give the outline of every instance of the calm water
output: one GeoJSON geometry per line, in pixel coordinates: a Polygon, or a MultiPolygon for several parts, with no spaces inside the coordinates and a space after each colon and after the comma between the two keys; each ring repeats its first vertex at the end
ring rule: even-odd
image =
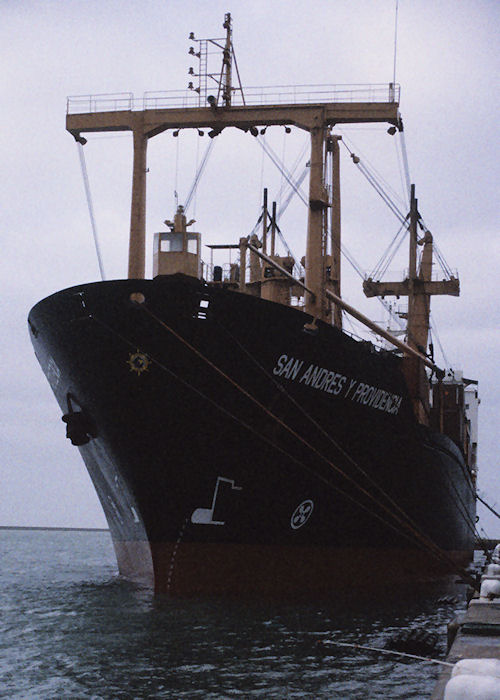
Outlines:
{"type": "Polygon", "coordinates": [[[110,536],[99,532],[28,531],[0,530],[0,698],[74,698],[337,698],[348,699],[387,698],[429,698],[440,668],[428,662],[412,661],[403,663],[375,653],[350,651],[317,643],[322,639],[379,646],[404,629],[421,627],[440,634],[440,644],[433,656],[443,658],[446,644],[446,624],[456,611],[464,607],[463,601],[437,603],[440,597],[451,592],[443,586],[392,601],[389,593],[385,603],[312,602],[305,604],[234,602],[207,599],[186,601],[156,598],[118,578],[110,536]]]}

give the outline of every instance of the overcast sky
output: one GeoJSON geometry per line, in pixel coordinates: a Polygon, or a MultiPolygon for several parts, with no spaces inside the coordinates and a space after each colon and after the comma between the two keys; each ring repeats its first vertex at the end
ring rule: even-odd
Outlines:
{"type": "MultiPolygon", "coordinates": [[[[64,127],[67,95],[131,92],[140,99],[144,92],[186,88],[189,79],[188,32],[200,37],[222,36],[223,13],[231,11],[234,23],[234,42],[243,85],[388,83],[393,79],[395,0],[261,0],[205,3],[201,0],[3,0],[0,4],[0,42],[2,95],[1,164],[1,298],[4,367],[0,377],[1,525],[105,526],[105,519],[78,451],[67,442],[59,409],[32,352],[26,326],[27,312],[36,301],[64,287],[100,279],[75,143],[64,127]]],[[[486,498],[500,510],[497,446],[500,409],[498,358],[500,354],[498,171],[499,56],[500,4],[495,0],[400,0],[396,76],[402,87],[401,102],[412,182],[416,183],[420,211],[451,268],[459,268],[462,298],[433,298],[433,317],[448,363],[480,382],[479,486],[486,498]]],[[[281,177],[249,134],[220,135],[190,212],[207,242],[233,241],[253,229],[264,185],[273,196],[280,188],[281,177]]],[[[126,135],[90,136],[85,151],[107,278],[126,276],[131,174],[131,137],[126,135]]],[[[208,139],[182,132],[177,140],[167,133],[150,141],[148,159],[148,256],[152,235],[174,212],[174,189],[185,199],[208,139]]],[[[343,240],[364,271],[371,270],[399,227],[345,155],[342,160],[343,240]]],[[[397,140],[382,127],[338,130],[403,195],[396,148],[397,140]]],[[[304,254],[305,206],[295,201],[280,223],[298,257],[304,254]]],[[[290,169],[306,141],[303,133],[286,134],[277,127],[265,136],[290,169]]],[[[385,321],[376,300],[363,300],[360,280],[346,268],[343,295],[378,320],[385,321]]],[[[482,526],[489,535],[500,536],[500,522],[480,508],[482,526]]]]}

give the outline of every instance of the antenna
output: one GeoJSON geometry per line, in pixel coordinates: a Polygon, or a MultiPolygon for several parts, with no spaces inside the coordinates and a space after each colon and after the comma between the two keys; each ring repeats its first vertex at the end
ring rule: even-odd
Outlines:
{"type": "Polygon", "coordinates": [[[394,39],[394,50],[393,73],[393,85],[396,86],[396,72],[397,50],[397,43],[398,21],[398,8],[399,0],[396,0],[395,11],[395,16],[394,39]]]}

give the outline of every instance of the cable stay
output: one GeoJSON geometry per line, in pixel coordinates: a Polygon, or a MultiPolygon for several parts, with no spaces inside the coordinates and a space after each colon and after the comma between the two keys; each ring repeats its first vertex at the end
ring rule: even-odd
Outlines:
{"type": "MultiPolygon", "coordinates": [[[[288,173],[288,178],[285,178],[285,182],[282,181],[280,188],[274,199],[282,202],[278,209],[277,220],[279,220],[286,210],[294,195],[299,192],[302,194],[301,199],[308,206],[307,198],[300,188],[309,171],[308,163],[307,162],[298,178],[295,178],[296,171],[300,163],[305,156],[308,146],[307,140],[288,173]],[[284,200],[283,199],[287,188],[289,190],[284,200]]],[[[276,159],[273,163],[277,166],[283,176],[285,175],[286,167],[283,162],[279,160],[278,156],[273,152],[276,159]]],[[[267,146],[269,150],[272,150],[265,140],[258,140],[263,149],[263,153],[270,156],[263,144],[267,146]]],[[[254,228],[252,233],[255,233],[260,219],[254,228]]]]}
{"type": "Polygon", "coordinates": [[[83,149],[83,145],[81,142],[77,142],[79,156],[87,203],[95,247],[101,278],[104,282],[105,276],[101,253],[99,244],[97,231],[92,200],[89,181],[86,165],[85,157],[83,149]]]}
{"type": "MultiPolygon", "coordinates": [[[[283,215],[292,199],[295,194],[294,190],[290,188],[290,190],[286,197],[282,202],[278,210],[278,219],[283,215]]],[[[299,177],[296,181],[298,189],[302,183],[307,175],[309,170],[310,169],[306,166],[299,177]]]]}
{"type": "MultiPolygon", "coordinates": [[[[377,280],[382,279],[396,255],[409,229],[410,215],[405,216],[399,207],[395,193],[391,196],[377,179],[376,172],[365,165],[343,138],[342,142],[348,151],[351,158],[361,172],[393,213],[399,220],[401,225],[393,239],[370,275],[368,279],[377,280]]],[[[433,243],[433,248],[436,252],[436,258],[442,270],[446,280],[456,279],[435,243],[433,243]]],[[[405,178],[408,186],[410,181],[404,136],[404,132],[400,132],[401,136],[400,144],[405,178]]],[[[391,316],[402,327],[400,316],[395,316],[391,307],[381,297],[376,296],[391,316]]],[[[417,224],[425,235],[429,231],[419,213],[417,211],[417,224]]],[[[440,345],[443,358],[446,359],[442,346],[440,345]]],[[[412,333],[407,338],[413,342],[412,333]]]]}
{"type": "MultiPolygon", "coordinates": [[[[278,201],[278,218],[280,218],[287,208],[295,193],[295,189],[288,184],[283,178],[278,192],[274,199],[278,201]]],[[[306,156],[308,149],[308,141],[306,140],[303,147],[291,168],[290,174],[294,179],[295,187],[302,192],[301,185],[309,171],[308,163],[307,161],[299,176],[296,179],[296,173],[297,169],[306,156]]]]}
{"type": "MultiPolygon", "coordinates": [[[[298,275],[300,275],[301,269],[300,263],[290,247],[277,223],[286,210],[294,195],[297,194],[304,203],[308,206],[308,200],[300,187],[308,172],[308,167],[306,166],[298,179],[295,179],[295,172],[307,148],[307,142],[293,164],[292,168],[289,172],[286,167],[264,138],[258,138],[257,140],[263,151],[263,154],[267,155],[280,172],[282,176],[286,181],[286,185],[282,182],[277,197],[280,199],[287,186],[289,188],[289,192],[285,200],[282,204],[277,213],[275,223],[276,231],[288,255],[293,258],[295,267],[298,275]]],[[[264,212],[262,212],[258,218],[249,236],[255,235],[260,226],[264,212]]],[[[272,224],[272,218],[269,212],[267,212],[268,220],[271,222],[267,229],[268,232],[272,224]]]]}
{"type": "Polygon", "coordinates": [[[269,144],[263,139],[257,136],[257,141],[280,172],[293,190],[299,197],[303,203],[307,206],[309,205],[308,199],[294,180],[292,175],[280,160],[279,156],[275,153],[269,144]]]}
{"type": "Polygon", "coordinates": [[[446,275],[449,278],[453,277],[453,273],[447,264],[445,259],[443,255],[438,247],[436,243],[434,243],[433,249],[443,271],[446,275]]]}
{"type": "Polygon", "coordinates": [[[185,201],[184,210],[187,211],[195,194],[200,180],[206,167],[214,145],[216,139],[211,139],[206,149],[200,164],[195,175],[193,182],[187,197],[185,201]]]}
{"type": "Polygon", "coordinates": [[[407,151],[404,130],[399,132],[399,138],[401,149],[401,153],[403,161],[404,172],[406,185],[407,199],[408,204],[410,200],[411,182],[408,163],[407,151]]]}
{"type": "MultiPolygon", "coordinates": [[[[293,172],[296,166],[294,165],[292,172],[288,171],[277,155],[265,140],[258,138],[258,142],[265,152],[285,178],[291,190],[289,195],[285,201],[278,214],[278,220],[281,216],[296,193],[306,206],[310,206],[307,198],[300,188],[300,187],[308,172],[309,169],[307,165],[300,177],[295,181],[293,177],[293,172]]],[[[349,251],[343,243],[341,247],[341,252],[360,277],[364,280],[364,274],[354,257],[349,251]]],[[[293,254],[280,232],[280,237],[288,253],[296,260],[298,260],[293,254]]],[[[262,216],[260,216],[250,235],[255,234],[262,220],[262,216]]],[[[299,155],[296,164],[301,159],[299,155]]]]}
{"type": "Polygon", "coordinates": [[[376,280],[381,279],[384,275],[399,249],[405,237],[406,231],[407,217],[399,229],[389,245],[384,252],[373,270],[370,274],[369,277],[376,280]]]}
{"type": "MultiPolygon", "coordinates": [[[[363,175],[398,219],[402,225],[393,240],[369,277],[373,279],[380,279],[383,273],[387,271],[388,266],[394,257],[402,241],[402,239],[397,243],[398,237],[402,232],[407,230],[407,226],[409,221],[409,214],[405,215],[398,205],[395,199],[399,199],[393,191],[392,197],[386,190],[388,189],[387,183],[377,174],[375,170],[366,165],[354,152],[350,146],[346,143],[346,139],[342,138],[342,143],[349,153],[350,157],[363,175]],[[384,266],[384,258],[389,257],[388,263],[384,266]],[[386,186],[385,190],[378,178],[379,177],[386,186]],[[392,250],[392,246],[396,246],[396,242],[398,247],[392,250]]],[[[444,274],[447,279],[451,279],[454,276],[451,270],[435,242],[433,242],[433,249],[444,274]]],[[[405,146],[402,150],[405,169],[405,177],[408,186],[410,180],[405,146]]],[[[418,213],[418,224],[421,230],[425,233],[428,229],[424,222],[423,218],[418,213]]],[[[402,131],[402,138],[401,143],[404,144],[404,137],[402,131]]]]}
{"type": "Polygon", "coordinates": [[[430,328],[436,339],[442,356],[446,367],[450,368],[451,366],[446,355],[440,339],[438,333],[437,329],[431,314],[430,316],[430,328]]]}
{"type": "MultiPolygon", "coordinates": [[[[384,193],[394,204],[399,210],[403,211],[407,206],[405,200],[384,177],[354,143],[350,137],[343,132],[342,139],[343,145],[348,151],[351,157],[356,163],[358,160],[371,175],[373,179],[384,193]],[[356,148],[357,154],[353,153],[356,148]]],[[[403,186],[403,193],[405,193],[405,189],[403,186]]]]}
{"type": "MultiPolygon", "coordinates": [[[[374,279],[380,279],[386,272],[401,246],[408,230],[409,214],[404,214],[400,206],[403,202],[397,194],[376,170],[365,165],[346,142],[343,136],[342,142],[360,171],[400,222],[401,225],[396,234],[370,276],[374,279]]],[[[298,194],[303,203],[308,205],[308,200],[300,189],[300,185],[307,175],[308,167],[305,168],[299,179],[294,180],[295,163],[292,172],[288,171],[277,155],[264,140],[258,139],[259,143],[265,152],[285,178],[290,188],[290,193],[279,211],[278,218],[282,215],[294,195],[298,194]]],[[[341,253],[362,280],[367,277],[346,246],[341,244],[341,253]]],[[[376,297],[388,314],[397,324],[401,329],[405,326],[400,315],[395,314],[391,304],[381,297],[376,297]]],[[[409,183],[409,174],[404,139],[401,139],[401,150],[406,182],[409,183]]],[[[437,251],[436,256],[446,277],[450,279],[452,274],[441,253],[437,251]]],[[[298,261],[286,241],[281,231],[277,229],[279,237],[288,253],[295,261],[298,261]]],[[[256,232],[263,217],[259,218],[251,233],[256,232]]],[[[423,231],[427,230],[421,218],[419,218],[419,225],[423,231]]],[[[300,276],[300,269],[296,263],[297,272],[300,276]]]]}
{"type": "MultiPolygon", "coordinates": [[[[400,207],[401,200],[397,194],[375,169],[366,165],[354,152],[343,137],[342,141],[351,158],[365,178],[369,182],[401,224],[399,229],[370,276],[374,279],[380,279],[387,270],[402,244],[407,228],[409,216],[404,214],[400,207]],[[389,195],[388,190],[393,190],[389,195]]],[[[288,255],[294,259],[297,272],[300,276],[300,267],[277,222],[288,206],[295,193],[307,207],[308,199],[301,189],[301,185],[307,174],[308,170],[307,164],[299,178],[295,179],[295,171],[302,156],[302,152],[297,158],[290,172],[279,157],[265,139],[260,138],[261,134],[257,136],[258,144],[280,172],[290,190],[277,215],[275,224],[278,235],[288,255]]],[[[187,198],[185,208],[187,210],[208,161],[213,145],[213,139],[206,150],[187,198]]],[[[341,253],[362,280],[367,277],[364,273],[349,250],[342,244],[341,253]]],[[[380,297],[376,297],[392,319],[402,326],[401,318],[395,314],[390,304],[380,297]]],[[[406,181],[409,182],[409,175],[404,138],[401,138],[401,151],[406,181]]],[[[441,253],[437,251],[436,256],[446,276],[450,278],[452,274],[441,253]]],[[[258,219],[250,234],[255,234],[262,221],[262,213],[258,219]]],[[[426,228],[419,217],[419,225],[425,232],[426,228]]],[[[282,182],[278,197],[282,195],[284,183],[282,182]]]]}
{"type": "MultiPolygon", "coordinates": [[[[278,219],[281,217],[294,195],[297,194],[303,203],[308,207],[308,199],[301,190],[300,187],[308,172],[308,167],[305,168],[299,179],[294,180],[293,173],[295,169],[295,163],[292,172],[288,171],[277,155],[265,140],[258,137],[257,139],[261,147],[271,160],[285,178],[290,188],[290,193],[280,210],[278,215],[278,219]]],[[[362,280],[366,277],[353,256],[343,243],[341,246],[341,253],[353,268],[362,280]]],[[[279,235],[287,251],[296,262],[298,260],[293,254],[280,231],[279,235]]],[[[392,206],[399,216],[402,222],[406,222],[406,217],[397,209],[395,203],[392,206]]],[[[385,301],[379,298],[379,301],[389,314],[392,308],[385,301]]],[[[255,234],[262,220],[262,216],[260,216],[250,235],[255,234]]],[[[374,176],[365,168],[368,177],[376,183],[374,176]]],[[[384,191],[379,186],[380,192],[384,191]]],[[[300,161],[300,155],[296,162],[300,161]]],[[[400,323],[400,318],[396,320],[400,323]]],[[[300,275],[300,267],[298,271],[300,275]]]]}
{"type": "Polygon", "coordinates": [[[360,171],[367,180],[398,219],[399,219],[400,223],[404,223],[407,217],[401,210],[395,199],[399,199],[398,195],[392,197],[385,191],[390,188],[387,185],[385,190],[379,180],[382,179],[374,170],[370,168],[361,161],[360,157],[355,154],[345,141],[344,136],[341,142],[347,150],[351,158],[360,171]]]}
{"type": "Polygon", "coordinates": [[[498,518],[500,519],[500,514],[481,497],[476,492],[476,498],[491,512],[498,518]]]}
{"type": "MultiPolygon", "coordinates": [[[[293,172],[287,172],[284,164],[280,163],[277,155],[273,152],[274,157],[270,154],[271,149],[263,140],[257,139],[265,152],[280,171],[284,173],[290,189],[290,193],[280,210],[278,215],[278,219],[283,214],[294,195],[298,194],[302,201],[308,206],[308,201],[305,196],[300,190],[300,185],[305,178],[309,170],[307,164],[298,180],[293,181],[293,172]],[[269,147],[264,148],[264,144],[269,147]]],[[[362,281],[365,279],[365,274],[355,259],[346,246],[342,243],[341,248],[341,253],[358,275],[362,281]]],[[[380,297],[377,297],[379,302],[390,315],[401,325],[401,319],[393,314],[390,304],[380,297]]],[[[294,260],[298,261],[280,231],[279,235],[285,248],[294,260]]],[[[255,234],[262,220],[261,214],[252,230],[250,235],[255,234]]],[[[300,267],[297,270],[300,275],[300,267]]],[[[403,221],[407,218],[403,216],[403,221]]]]}
{"type": "Polygon", "coordinates": [[[394,140],[395,145],[396,155],[398,163],[398,167],[401,187],[401,191],[404,195],[404,203],[407,210],[410,206],[410,197],[411,185],[409,172],[407,168],[407,164],[403,155],[403,149],[401,141],[404,136],[404,132],[399,132],[398,137],[394,140]]]}
{"type": "MultiPolygon", "coordinates": [[[[261,224],[265,213],[267,214],[267,218],[270,222],[267,227],[266,231],[269,232],[271,229],[273,224],[272,215],[267,208],[264,212],[264,208],[259,216],[255,225],[253,228],[249,238],[257,231],[261,224]]],[[[288,255],[296,261],[296,258],[277,223],[279,217],[277,214],[275,224],[275,230],[279,237],[288,255]]]]}

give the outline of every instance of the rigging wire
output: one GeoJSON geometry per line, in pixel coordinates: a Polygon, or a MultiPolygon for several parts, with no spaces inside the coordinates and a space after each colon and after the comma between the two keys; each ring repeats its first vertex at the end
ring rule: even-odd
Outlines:
{"type": "Polygon", "coordinates": [[[353,152],[355,146],[352,140],[343,132],[342,137],[342,142],[344,146],[348,151],[353,160],[359,155],[361,156],[360,160],[373,179],[377,184],[379,189],[383,192],[387,198],[391,200],[395,208],[398,209],[405,208],[405,202],[400,195],[367,158],[356,146],[357,154],[353,152]]]}
{"type": "MultiPolygon", "coordinates": [[[[342,143],[361,172],[400,222],[401,226],[389,247],[390,255],[386,252],[377,265],[374,272],[370,276],[374,278],[383,276],[397,253],[404,239],[407,229],[408,216],[403,213],[398,205],[405,205],[400,197],[373,166],[368,166],[357,158],[349,144],[350,139],[343,135],[342,143]],[[384,255],[388,256],[384,265],[384,255]]],[[[301,184],[307,173],[307,167],[298,180],[293,180],[293,173],[287,173],[284,164],[279,162],[279,158],[267,143],[265,145],[258,139],[261,146],[276,166],[285,177],[291,189],[290,194],[286,201],[286,206],[280,209],[278,217],[282,215],[294,195],[298,194],[303,202],[308,205],[307,199],[300,189],[301,184]]],[[[399,132],[401,136],[401,150],[408,197],[410,190],[410,180],[404,132],[399,132]]],[[[341,253],[362,280],[366,279],[365,275],[353,256],[344,244],[341,244],[341,253]]],[[[401,329],[405,326],[399,315],[395,314],[390,303],[377,296],[378,301],[401,329]]],[[[451,276],[451,272],[439,250],[434,246],[437,252],[437,257],[446,275],[451,276]]],[[[290,255],[297,261],[281,233],[279,230],[280,239],[290,255]]],[[[260,218],[252,232],[256,232],[260,218]]],[[[440,344],[443,357],[446,362],[446,357],[440,344]]],[[[301,269],[297,267],[299,274],[301,269]]]]}
{"type": "MultiPolygon", "coordinates": [[[[170,369],[149,354],[151,360],[159,367],[204,398],[225,414],[286,456],[293,462],[313,473],[314,476],[340,493],[402,536],[425,550],[443,563],[459,572],[463,579],[475,588],[477,584],[469,575],[467,571],[463,571],[431,540],[423,533],[413,527],[411,519],[395,504],[407,520],[403,520],[392,512],[381,502],[376,500],[371,492],[364,489],[353,479],[346,474],[281,419],[275,415],[239,384],[193,346],[189,342],[146,307],[141,305],[142,309],[195,354],[229,382],[239,391],[259,407],[270,417],[343,476],[386,512],[409,531],[402,530],[391,521],[387,521],[384,517],[361,502],[357,501],[352,495],[344,491],[325,477],[313,470],[252,426],[236,416],[181,377],[177,375],[170,369]]],[[[88,318],[96,321],[110,332],[114,334],[130,347],[136,348],[137,344],[128,339],[93,314],[89,314],[88,318]]],[[[281,391],[287,391],[280,384],[281,391]]],[[[318,425],[319,430],[325,431],[318,425]]]]}
{"type": "Polygon", "coordinates": [[[436,339],[446,367],[451,367],[451,366],[446,355],[440,339],[437,330],[436,326],[435,326],[433,317],[429,313],[429,324],[432,331],[436,339]]]}
{"type": "MultiPolygon", "coordinates": [[[[278,200],[278,217],[284,212],[295,193],[295,191],[282,176],[279,191],[275,199],[278,200]],[[286,197],[283,203],[283,198],[286,193],[286,197]]],[[[299,189],[309,170],[307,163],[298,178],[294,177],[297,169],[305,157],[308,146],[308,141],[306,140],[302,148],[290,170],[290,175],[294,180],[296,186],[299,189]]],[[[284,160],[281,165],[284,167],[284,160]]]]}
{"type": "MultiPolygon", "coordinates": [[[[414,535],[428,539],[411,518],[371,476],[351,457],[327,430],[323,428],[285,388],[280,382],[266,370],[256,358],[225,326],[218,324],[237,345],[277,388],[280,392],[286,396],[298,411],[316,427],[351,465],[361,473],[374,488],[378,490],[391,506],[401,513],[402,519],[393,513],[389,514],[402,525],[410,530],[414,535]]],[[[474,535],[478,535],[477,531],[466,511],[466,507],[455,488],[457,499],[455,504],[467,527],[471,529],[474,535]]],[[[347,480],[352,481],[346,473],[327,458],[321,453],[317,453],[321,457],[347,480]]],[[[387,511],[387,507],[371,494],[372,498],[377,505],[387,511]]],[[[303,441],[305,445],[317,452],[312,446],[299,435],[299,439],[303,441]]],[[[359,490],[366,494],[366,492],[359,483],[355,482],[359,490]]],[[[470,477],[464,473],[464,477],[469,484],[470,477]]],[[[268,414],[283,424],[274,414],[268,414]]],[[[251,399],[260,405],[255,398],[250,395],[251,399]]],[[[284,424],[285,428],[292,432],[288,425],[284,424]]],[[[193,351],[198,352],[193,347],[188,345],[193,351]]],[[[452,501],[454,500],[452,495],[449,491],[452,501]]],[[[440,551],[440,547],[435,548],[440,551]]],[[[225,375],[227,379],[232,380],[225,375]]]]}
{"type": "MultiPolygon", "coordinates": [[[[329,465],[359,491],[380,507],[401,525],[405,527],[409,532],[398,530],[399,534],[411,539],[410,534],[418,544],[442,562],[446,561],[448,566],[456,567],[455,562],[447,556],[445,552],[421,531],[407,514],[360,468],[338,444],[337,447],[345,457],[373,483],[403,515],[403,519],[388,508],[384,503],[377,500],[370,491],[361,486],[358,482],[347,474],[280,418],[273,413],[232,378],[216,365],[199,350],[145,306],[140,307],[177,339],[251,401],[255,404],[267,415],[274,420],[312,452],[329,465]]],[[[460,571],[461,575],[476,589],[477,583],[470,577],[466,571],[460,571]]],[[[329,434],[309,415],[310,419],[322,433],[335,443],[329,434]]],[[[279,385],[281,391],[286,394],[295,405],[301,405],[289,396],[283,386],[279,385]]]]}
{"type": "Polygon", "coordinates": [[[98,238],[93,206],[87,170],[86,165],[84,152],[82,144],[78,142],[77,144],[80,162],[86,197],[91,224],[93,236],[98,262],[101,278],[104,282],[105,278],[106,280],[98,238]]]}
{"type": "Polygon", "coordinates": [[[398,24],[398,0],[396,0],[395,15],[394,41],[394,50],[393,73],[393,86],[397,85],[396,84],[396,73],[397,51],[397,46],[398,24]]]}
{"type": "Polygon", "coordinates": [[[476,498],[489,510],[497,517],[500,519],[500,514],[481,497],[476,493],[476,498]]]}
{"type": "MultiPolygon", "coordinates": [[[[295,172],[307,148],[307,141],[297,157],[290,171],[288,171],[283,163],[267,142],[264,134],[262,139],[258,136],[258,140],[263,152],[263,159],[261,168],[263,169],[264,155],[268,156],[281,173],[281,180],[280,189],[277,197],[281,199],[282,193],[286,187],[290,187],[290,192],[285,201],[279,209],[277,213],[277,222],[285,211],[294,195],[297,193],[304,203],[307,204],[307,200],[305,196],[301,191],[300,187],[307,174],[308,170],[307,165],[304,169],[299,178],[295,179],[295,172]]],[[[276,226],[276,230],[281,241],[288,255],[294,259],[294,267],[300,276],[301,267],[297,258],[291,249],[282,232],[279,226],[276,226]]],[[[262,220],[262,214],[261,214],[249,235],[251,236],[256,233],[262,220]]]]}
{"type": "MultiPolygon", "coordinates": [[[[296,258],[281,230],[279,226],[276,223],[276,231],[288,255],[296,261],[296,258]]],[[[263,210],[258,219],[249,236],[250,237],[255,233],[260,226],[264,214],[263,210]]],[[[269,211],[267,211],[268,218],[271,223],[268,225],[267,230],[269,232],[272,226],[271,215],[269,211]]],[[[295,261],[294,268],[297,264],[295,261]]]]}
{"type": "MultiPolygon", "coordinates": [[[[340,249],[341,254],[349,263],[361,280],[365,281],[365,275],[355,259],[343,243],[340,249]]],[[[392,306],[389,302],[382,298],[377,296],[376,299],[383,307],[392,319],[402,328],[404,324],[399,316],[392,310],[392,306]]],[[[344,314],[345,317],[349,318],[349,315],[344,314]]],[[[336,243],[337,247],[338,250],[338,243],[336,243]]]]}
{"type": "Polygon", "coordinates": [[[398,230],[396,234],[384,252],[373,270],[369,276],[371,279],[378,280],[382,279],[400,247],[405,235],[401,236],[401,233],[406,234],[406,219],[398,230]]]}
{"type": "Polygon", "coordinates": [[[206,149],[201,161],[200,165],[199,165],[193,182],[185,202],[184,210],[187,211],[195,194],[201,177],[204,171],[211,153],[214,145],[215,139],[211,139],[206,149]]]}
{"type": "MultiPolygon", "coordinates": [[[[296,193],[291,187],[289,192],[283,202],[282,198],[282,203],[278,210],[278,218],[281,217],[286,210],[290,202],[296,193]]],[[[306,166],[300,175],[295,182],[299,189],[306,176],[308,174],[309,168],[306,166]]]]}
{"type": "Polygon", "coordinates": [[[402,224],[406,219],[405,214],[400,210],[395,202],[394,202],[377,181],[374,175],[364,163],[361,161],[356,164],[360,171],[393,213],[402,224]]]}
{"type": "MultiPolygon", "coordinates": [[[[286,133],[284,130],[283,135],[283,141],[282,150],[281,163],[285,164],[286,144],[287,139],[286,137],[286,133]]],[[[283,179],[284,175],[282,170],[281,177],[281,179],[278,198],[278,207],[281,207],[281,199],[283,188],[283,179]]],[[[292,170],[292,174],[293,176],[293,172],[292,170]]]]}
{"type": "MultiPolygon", "coordinates": [[[[387,521],[379,514],[368,507],[325,477],[313,470],[298,458],[248,423],[240,418],[204,393],[200,389],[181,377],[149,353],[148,354],[151,362],[167,373],[199,396],[207,401],[220,411],[226,415],[236,423],[242,426],[258,438],[284,455],[293,463],[311,473],[315,478],[336,491],[388,527],[404,537],[412,541],[408,533],[400,532],[395,525],[387,521]]],[[[131,348],[137,348],[137,343],[132,342],[93,314],[89,314],[88,318],[96,322],[131,348]]]]}
{"type": "Polygon", "coordinates": [[[407,177],[402,151],[401,140],[401,132],[399,132],[398,137],[394,140],[398,164],[399,176],[400,176],[401,192],[403,193],[405,206],[408,210],[410,206],[410,186],[409,179],[410,181],[409,172],[407,177]]]}
{"type": "Polygon", "coordinates": [[[446,262],[443,255],[435,242],[433,240],[433,251],[434,251],[443,271],[449,278],[453,277],[453,274],[446,262]]]}
{"type": "Polygon", "coordinates": [[[306,196],[296,184],[291,175],[285,167],[280,161],[278,156],[267,142],[262,140],[260,136],[257,136],[257,141],[264,150],[268,156],[282,174],[292,188],[307,207],[308,205],[308,200],[306,196]]]}
{"type": "MultiPolygon", "coordinates": [[[[307,174],[308,168],[306,167],[298,180],[293,180],[293,172],[288,172],[283,163],[280,163],[278,156],[266,142],[264,143],[258,136],[258,142],[269,157],[285,178],[291,188],[290,194],[286,200],[285,205],[279,210],[278,217],[282,217],[281,216],[291,200],[296,193],[307,207],[309,202],[300,187],[307,174]]],[[[390,200],[383,192],[381,186],[377,183],[375,178],[365,166],[363,166],[364,174],[372,183],[384,200],[389,200],[388,204],[395,212],[403,223],[407,218],[399,211],[394,203],[390,204],[390,200]]],[[[349,251],[343,243],[341,249],[341,253],[347,260],[361,278],[364,279],[364,274],[360,267],[356,262],[354,257],[349,251]]],[[[383,300],[378,298],[383,307],[391,314],[390,306],[383,300]]],[[[280,231],[280,237],[285,246],[294,259],[297,260],[290,250],[288,245],[281,236],[280,231]]],[[[252,234],[256,232],[261,219],[260,218],[252,230],[252,234]]],[[[349,150],[351,155],[354,155],[346,144],[343,145],[349,150]]],[[[386,182],[386,187],[390,190],[390,186],[386,182]]],[[[396,319],[399,324],[401,319],[396,319]]],[[[295,161],[298,162],[301,156],[295,161]]],[[[382,175],[378,176],[383,180],[382,175]]],[[[304,147],[307,148],[307,142],[304,147]]],[[[396,193],[393,194],[398,197],[396,193]]]]}
{"type": "Polygon", "coordinates": [[[179,162],[179,152],[180,148],[179,146],[180,138],[176,138],[176,143],[175,168],[174,192],[175,206],[175,211],[177,211],[178,203],[178,184],[179,162]]]}
{"type": "MultiPolygon", "coordinates": [[[[264,188],[264,178],[265,156],[265,151],[266,150],[262,149],[261,156],[261,165],[260,180],[260,184],[259,197],[261,192],[263,192],[264,188]]],[[[265,139],[266,138],[264,134],[264,141],[265,139]]]]}
{"type": "MultiPolygon", "coordinates": [[[[388,251],[394,245],[392,253],[385,266],[382,268],[383,255],[376,268],[381,267],[384,274],[393,259],[402,242],[402,236],[396,247],[396,242],[399,235],[404,228],[407,218],[399,209],[394,199],[400,197],[393,191],[392,198],[385,192],[377,180],[376,174],[385,185],[387,189],[392,189],[374,168],[370,169],[364,163],[356,162],[355,155],[343,137],[342,142],[361,172],[401,222],[402,226],[389,246],[388,251]]],[[[257,139],[261,147],[278,169],[282,176],[279,197],[284,186],[283,177],[290,188],[290,193],[279,210],[277,219],[282,216],[293,196],[297,194],[304,204],[308,205],[307,199],[301,189],[301,185],[307,174],[308,168],[306,167],[298,179],[294,179],[294,174],[297,166],[303,156],[299,155],[291,171],[288,171],[266,140],[259,135],[257,139]]],[[[209,144],[204,155],[185,203],[185,210],[187,211],[207,163],[213,146],[214,139],[209,144]]],[[[346,246],[342,244],[341,252],[359,276],[364,279],[365,275],[346,246]]],[[[281,241],[288,253],[294,259],[299,275],[300,268],[296,258],[278,226],[277,231],[281,241]]],[[[377,297],[379,301],[393,319],[401,326],[401,319],[393,313],[391,305],[383,299],[377,297]]],[[[409,177],[405,149],[403,149],[406,179],[409,184],[409,177]]],[[[438,258],[446,271],[450,271],[442,256],[438,251],[438,258]]],[[[259,218],[250,235],[257,230],[262,217],[259,218]]],[[[308,148],[306,143],[304,149],[308,148]]],[[[376,276],[372,272],[372,277],[376,276]]]]}
{"type": "MultiPolygon", "coordinates": [[[[397,203],[384,190],[376,177],[376,170],[368,167],[361,162],[348,144],[349,139],[343,137],[342,142],[360,171],[399,220],[402,226],[387,249],[388,252],[394,246],[385,265],[383,263],[384,255],[370,276],[374,278],[383,276],[394,258],[403,241],[402,235],[398,241],[398,237],[404,230],[406,233],[406,224],[408,219],[398,207],[397,203]]],[[[400,131],[400,138],[401,152],[408,197],[411,189],[405,138],[404,131],[400,131]]],[[[436,253],[436,257],[446,277],[451,278],[453,274],[436,243],[432,245],[436,253]]],[[[377,297],[392,317],[401,325],[401,319],[395,316],[383,299],[377,297]]],[[[448,366],[445,353],[434,328],[443,357],[448,366]]],[[[421,217],[419,224],[423,229],[428,230],[421,217]]],[[[348,261],[352,263],[346,255],[348,261]]],[[[354,269],[358,271],[354,265],[354,269]]]]}
{"type": "MultiPolygon", "coordinates": [[[[199,165],[199,159],[200,143],[199,139],[196,139],[196,161],[197,171],[198,173],[199,165]]],[[[196,180],[196,184],[194,188],[194,194],[193,215],[195,218],[196,214],[197,194],[197,184],[198,180],[196,180]]],[[[209,146],[207,147],[210,147],[210,143],[209,146]]]]}
{"type": "MultiPolygon", "coordinates": [[[[308,166],[306,165],[298,178],[295,178],[295,174],[300,163],[303,159],[307,150],[308,144],[306,140],[303,147],[297,156],[290,170],[290,178],[295,182],[295,189],[282,177],[280,188],[278,194],[274,199],[278,199],[279,203],[277,214],[277,221],[280,220],[287,208],[296,192],[296,189],[300,190],[302,184],[309,170],[308,166]],[[289,190],[284,200],[283,199],[287,188],[289,190]]],[[[294,260],[294,267],[300,277],[302,266],[300,262],[291,250],[279,227],[276,228],[281,241],[287,252],[294,260]]],[[[284,168],[284,163],[281,164],[284,168]]]]}
{"type": "Polygon", "coordinates": [[[411,192],[411,184],[409,170],[407,151],[406,144],[405,135],[404,130],[399,131],[401,151],[403,160],[404,171],[406,183],[407,197],[407,201],[410,202],[411,192]]]}

